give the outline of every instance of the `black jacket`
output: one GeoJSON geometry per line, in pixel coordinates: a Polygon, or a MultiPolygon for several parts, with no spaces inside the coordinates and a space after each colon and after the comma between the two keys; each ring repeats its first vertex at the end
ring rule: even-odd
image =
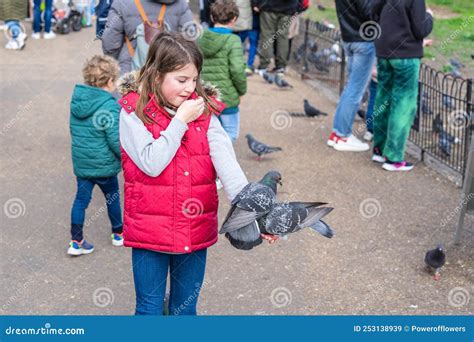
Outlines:
{"type": "Polygon", "coordinates": [[[368,41],[362,38],[359,32],[361,25],[365,22],[370,21],[370,16],[371,12],[370,7],[371,0],[336,0],[336,10],[341,32],[342,40],[345,42],[355,42],[368,41]]]}
{"type": "Polygon", "coordinates": [[[259,11],[280,13],[289,15],[293,15],[296,13],[301,11],[301,7],[302,1],[298,0],[252,0],[252,7],[256,7],[259,8],[259,11]]]}
{"type": "Polygon", "coordinates": [[[419,58],[423,57],[423,39],[429,35],[433,27],[433,17],[426,13],[425,0],[373,0],[372,19],[380,24],[381,35],[375,42],[377,58],[419,58]]]}

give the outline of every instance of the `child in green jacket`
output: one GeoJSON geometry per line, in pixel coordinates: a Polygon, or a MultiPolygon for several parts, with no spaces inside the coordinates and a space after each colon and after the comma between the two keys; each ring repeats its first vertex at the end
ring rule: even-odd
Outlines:
{"type": "MultiPolygon", "coordinates": [[[[112,95],[119,75],[119,65],[113,58],[105,56],[95,56],[86,62],[83,71],[84,80],[85,84],[76,85],[71,99],[70,129],[72,144],[72,157],[74,172],[77,179],[77,191],[71,213],[71,240],[67,254],[76,256],[93,252],[94,247],[83,238],[83,231],[85,216],[85,211],[90,202],[94,186],[98,185],[104,194],[106,201],[107,212],[112,226],[112,245],[117,246],[123,246],[122,229],[122,219],[119,189],[117,175],[121,169],[121,155],[119,137],[119,120],[120,106],[112,95]]],[[[97,213],[101,214],[103,207],[84,224],[87,226],[97,219],[97,213]]]]}
{"type": "Polygon", "coordinates": [[[239,110],[240,98],[247,92],[247,81],[245,73],[246,66],[243,54],[242,44],[239,36],[232,33],[232,28],[239,14],[238,8],[233,1],[217,0],[211,6],[211,19],[215,26],[204,32],[201,38],[197,42],[204,56],[204,61],[201,76],[202,80],[210,83],[219,89],[221,96],[221,101],[226,104],[226,108],[219,117],[221,124],[234,143],[239,136],[240,116],[239,110]]]}

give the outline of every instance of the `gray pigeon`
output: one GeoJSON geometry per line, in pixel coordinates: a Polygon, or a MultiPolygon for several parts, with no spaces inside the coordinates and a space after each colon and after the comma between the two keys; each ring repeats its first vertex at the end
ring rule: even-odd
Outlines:
{"type": "Polygon", "coordinates": [[[265,144],[256,140],[251,134],[247,134],[246,136],[248,145],[251,151],[258,155],[257,159],[261,161],[261,156],[263,155],[282,150],[280,147],[272,147],[265,144]]]}
{"type": "Polygon", "coordinates": [[[264,176],[260,182],[247,184],[235,198],[220,231],[221,235],[223,232],[232,245],[238,249],[249,250],[258,245],[261,244],[262,240],[256,220],[267,213],[276,201],[277,184],[282,184],[281,179],[281,174],[276,171],[270,171],[264,176]]]}
{"type": "Polygon", "coordinates": [[[274,77],[274,81],[277,86],[281,88],[292,88],[294,87],[290,84],[284,79],[277,74],[274,77]]]}
{"type": "Polygon", "coordinates": [[[277,203],[264,219],[263,227],[261,227],[262,233],[274,235],[281,237],[291,233],[293,233],[307,227],[316,231],[327,238],[331,238],[334,234],[332,230],[325,222],[321,221],[322,218],[331,212],[334,208],[320,206],[328,203],[314,202],[290,202],[288,203],[277,203]]]}
{"type": "Polygon", "coordinates": [[[263,70],[262,76],[267,83],[271,84],[275,81],[275,77],[274,75],[269,73],[265,70],[264,72],[263,70]]]}
{"type": "Polygon", "coordinates": [[[446,261],[446,257],[443,246],[440,244],[435,249],[431,250],[428,251],[425,256],[425,262],[427,266],[431,269],[434,269],[434,279],[439,281],[440,277],[440,270],[443,265],[444,267],[444,265],[446,261]]]}

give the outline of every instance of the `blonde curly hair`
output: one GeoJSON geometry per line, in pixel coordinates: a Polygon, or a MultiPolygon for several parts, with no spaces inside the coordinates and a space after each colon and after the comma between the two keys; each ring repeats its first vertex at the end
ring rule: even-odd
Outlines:
{"type": "Polygon", "coordinates": [[[84,82],[88,85],[101,88],[107,86],[109,80],[116,81],[119,76],[119,66],[116,60],[111,57],[107,56],[99,55],[95,55],[87,60],[84,65],[82,72],[83,72],[84,82]]]}

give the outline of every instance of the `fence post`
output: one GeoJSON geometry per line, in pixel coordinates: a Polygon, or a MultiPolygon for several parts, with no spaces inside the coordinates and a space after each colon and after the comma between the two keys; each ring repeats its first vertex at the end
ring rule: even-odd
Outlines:
{"type": "Polygon", "coordinates": [[[303,53],[303,65],[302,67],[303,73],[307,71],[308,70],[307,57],[308,38],[309,24],[309,19],[306,19],[305,22],[304,42],[303,44],[304,48],[303,53]]]}
{"type": "Polygon", "coordinates": [[[467,123],[465,130],[464,153],[464,164],[463,166],[464,170],[462,174],[462,178],[464,182],[466,174],[466,170],[469,153],[469,149],[471,145],[470,139],[472,139],[472,132],[474,129],[474,120],[472,110],[472,94],[473,90],[472,85],[474,79],[471,78],[467,79],[466,107],[467,123]]]}
{"type": "Polygon", "coordinates": [[[341,68],[340,72],[339,89],[339,94],[341,95],[343,91],[345,83],[345,70],[346,62],[345,55],[345,51],[342,45],[342,41],[340,39],[339,42],[341,50],[341,63],[340,68],[341,68]]]}

